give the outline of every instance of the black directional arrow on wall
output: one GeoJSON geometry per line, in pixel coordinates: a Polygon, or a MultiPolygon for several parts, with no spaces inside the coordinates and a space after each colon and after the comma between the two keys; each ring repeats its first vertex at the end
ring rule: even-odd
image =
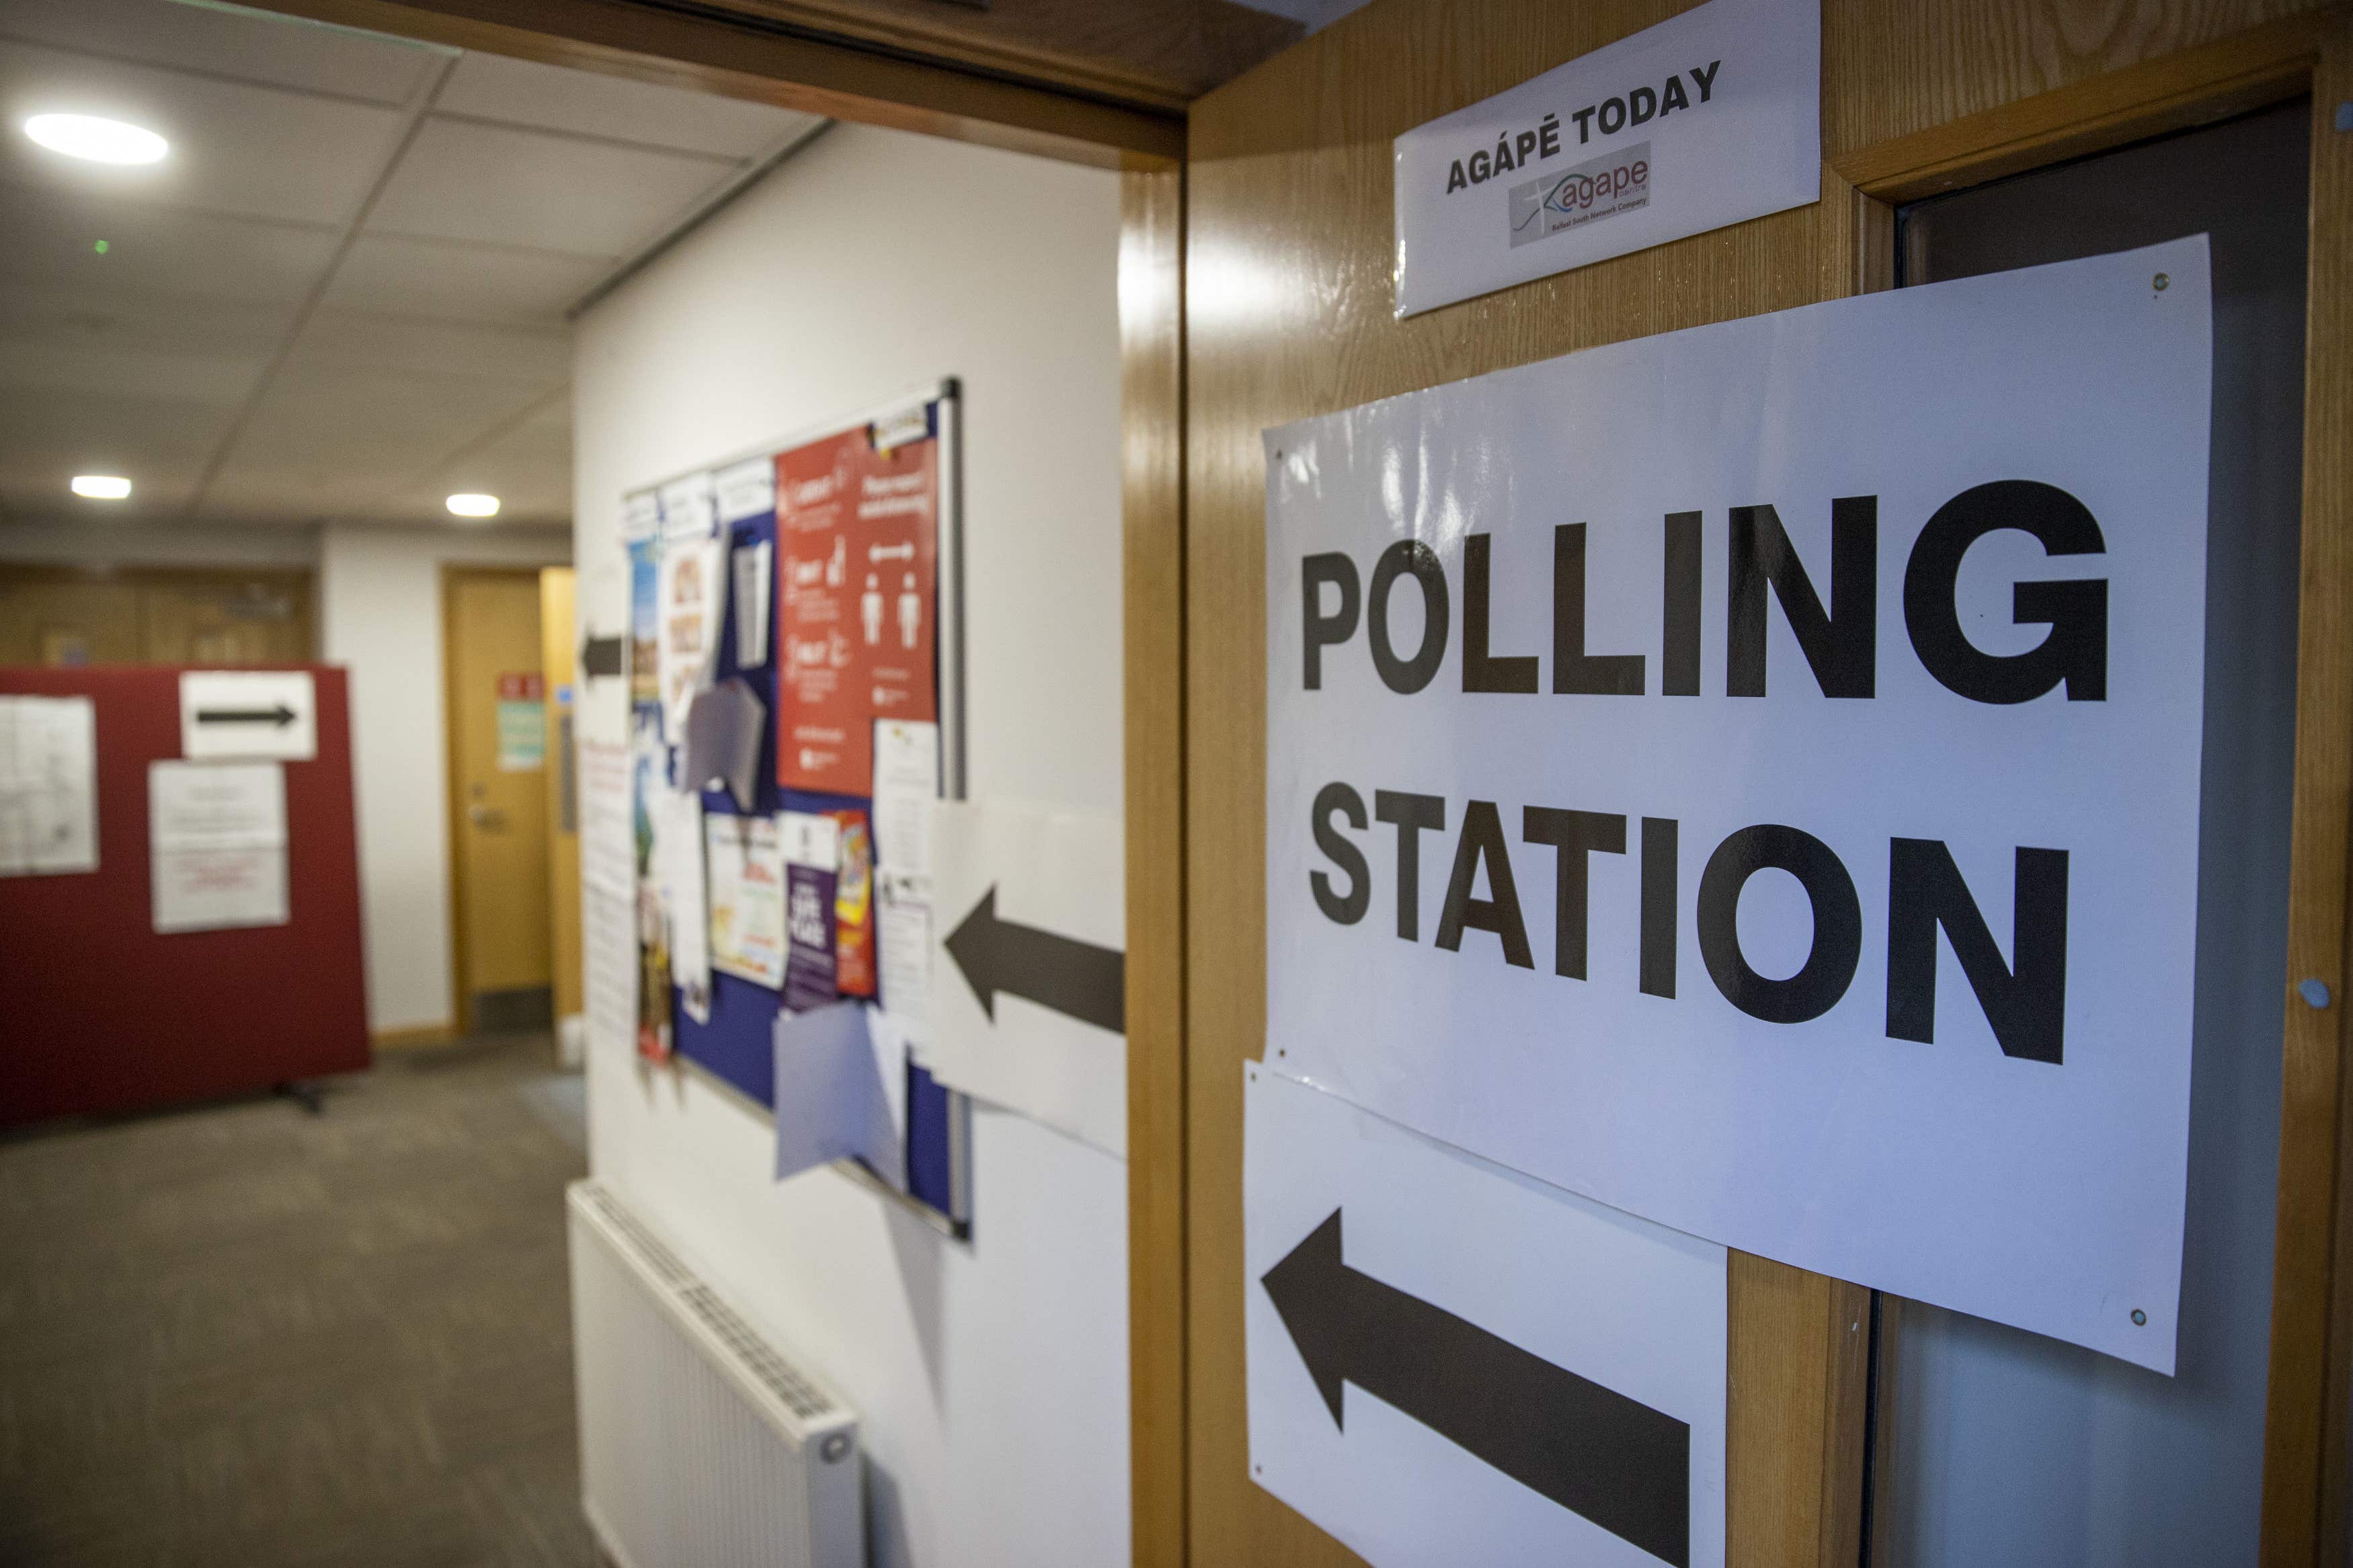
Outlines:
{"type": "Polygon", "coordinates": [[[267,723],[282,729],[299,717],[294,710],[281,702],[269,708],[251,709],[199,709],[195,715],[198,723],[267,723]]]}
{"type": "Polygon", "coordinates": [[[1542,1359],[1436,1306],[1344,1265],[1341,1211],[1337,1209],[1261,1279],[1336,1424],[1343,1425],[1343,1383],[1352,1383],[1551,1500],[1678,1568],[1688,1568],[1690,1432],[1687,1424],[1542,1359]]]}
{"type": "Polygon", "coordinates": [[[1002,991],[1113,1032],[1124,1032],[1124,953],[1042,930],[998,919],[996,912],[995,885],[944,943],[992,1021],[997,994],[1002,991]]]}
{"type": "Polygon", "coordinates": [[[619,636],[590,637],[584,640],[581,650],[581,668],[587,678],[613,678],[622,674],[623,641],[619,636]]]}

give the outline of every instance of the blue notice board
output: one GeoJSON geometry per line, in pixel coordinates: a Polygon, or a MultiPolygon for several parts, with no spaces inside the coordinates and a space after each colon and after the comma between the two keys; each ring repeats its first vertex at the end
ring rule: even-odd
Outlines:
{"type": "MultiPolygon", "coordinates": [[[[672,994],[673,1040],[677,1053],[771,1111],[775,1109],[774,1029],[783,1004],[779,993],[738,976],[713,971],[709,1021],[698,1023],[687,1013],[676,986],[672,994]]],[[[927,1070],[910,1063],[907,1100],[907,1165],[910,1195],[964,1231],[969,1217],[960,1213],[955,1128],[961,1112],[955,1092],[937,1083],[927,1070]]],[[[736,622],[739,607],[731,591],[719,633],[714,680],[744,678],[765,709],[754,813],[859,808],[871,812],[868,799],[782,790],[776,780],[779,616],[772,604],[766,663],[747,672],[736,658],[736,622]]],[[[728,536],[724,570],[732,584],[733,551],[776,541],[776,520],[771,511],[723,525],[728,536]]],[[[702,793],[706,815],[743,815],[732,795],[723,789],[702,793]]],[[[942,531],[952,526],[953,468],[944,459],[942,476],[942,531]]],[[[934,431],[947,424],[934,414],[934,431]]]]}

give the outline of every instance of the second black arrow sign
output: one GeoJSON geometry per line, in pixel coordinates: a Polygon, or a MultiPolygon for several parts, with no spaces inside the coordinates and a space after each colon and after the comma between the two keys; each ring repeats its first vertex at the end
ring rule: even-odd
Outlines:
{"type": "Polygon", "coordinates": [[[944,943],[992,1021],[997,995],[1000,990],[1114,1033],[1124,1033],[1124,955],[1119,952],[997,918],[996,909],[997,888],[992,885],[979,903],[944,943]]]}
{"type": "Polygon", "coordinates": [[[1351,1382],[1530,1489],[1670,1564],[1688,1568],[1690,1554],[1690,1429],[1688,1424],[1540,1358],[1450,1312],[1345,1266],[1342,1254],[1342,1211],[1336,1209],[1261,1280],[1336,1423],[1343,1426],[1343,1384],[1351,1382]]]}

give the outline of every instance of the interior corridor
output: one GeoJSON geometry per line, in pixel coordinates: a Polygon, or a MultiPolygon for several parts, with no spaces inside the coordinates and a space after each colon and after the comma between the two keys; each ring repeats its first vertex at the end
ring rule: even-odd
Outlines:
{"type": "Polygon", "coordinates": [[[0,1563],[157,1568],[169,1564],[594,1564],[596,1556],[579,1507],[562,1188],[586,1170],[580,1078],[556,1072],[547,1037],[523,1034],[380,1056],[374,1071],[329,1081],[322,1115],[273,1098],[34,1130],[0,1144],[0,1563]]]}

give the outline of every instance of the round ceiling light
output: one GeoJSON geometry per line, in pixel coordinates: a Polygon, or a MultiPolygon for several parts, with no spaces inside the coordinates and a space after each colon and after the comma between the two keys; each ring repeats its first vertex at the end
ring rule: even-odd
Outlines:
{"type": "Polygon", "coordinates": [[[170,148],[164,137],[142,127],[105,117],[68,113],[47,113],[31,116],[22,127],[34,142],[65,155],[111,164],[150,164],[164,159],[170,148]]]}
{"type": "Polygon", "coordinates": [[[132,482],[126,478],[117,476],[81,475],[71,478],[70,486],[73,494],[88,499],[115,500],[128,498],[132,491],[132,482]]]}
{"type": "Polygon", "coordinates": [[[445,504],[449,512],[459,517],[478,519],[496,516],[500,509],[500,500],[496,496],[480,493],[459,493],[448,496],[445,504]]]}

